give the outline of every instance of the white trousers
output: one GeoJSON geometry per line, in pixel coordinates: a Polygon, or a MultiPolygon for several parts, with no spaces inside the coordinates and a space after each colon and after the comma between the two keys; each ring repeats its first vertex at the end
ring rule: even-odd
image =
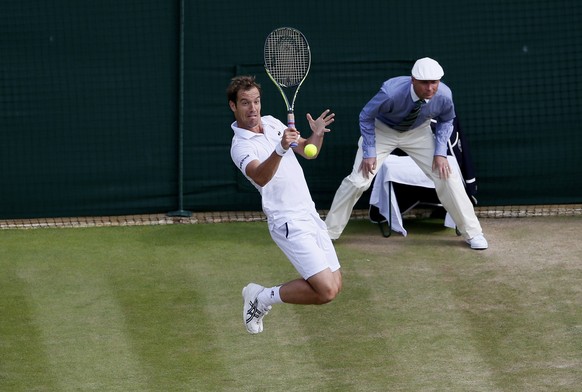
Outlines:
{"type": "Polygon", "coordinates": [[[359,170],[363,158],[362,137],[359,139],[357,152],[351,174],[344,178],[334,197],[332,204],[325,221],[330,237],[335,240],[341,235],[350,218],[354,206],[361,196],[370,186],[377,172],[382,165],[385,159],[394,149],[399,148],[408,154],[426,175],[433,180],[438,198],[443,206],[451,216],[462,236],[466,239],[482,234],[482,229],[465,189],[462,178],[455,170],[446,180],[440,178],[438,174],[432,170],[435,146],[435,138],[429,125],[404,132],[399,132],[376,120],[375,128],[377,161],[376,171],[366,179],[359,170]]]}

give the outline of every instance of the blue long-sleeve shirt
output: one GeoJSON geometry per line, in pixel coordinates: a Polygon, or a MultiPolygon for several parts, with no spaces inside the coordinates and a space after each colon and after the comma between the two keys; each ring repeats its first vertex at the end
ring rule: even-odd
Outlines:
{"type": "MultiPolygon", "coordinates": [[[[412,109],[415,101],[419,99],[412,87],[412,81],[410,76],[403,76],[390,79],[384,82],[377,94],[365,105],[359,116],[360,130],[363,137],[363,158],[376,157],[375,136],[375,119],[379,120],[390,127],[400,123],[412,109]]],[[[447,142],[453,130],[453,121],[455,117],[454,105],[450,88],[440,81],[437,93],[427,103],[423,105],[412,129],[432,119],[437,120],[435,134],[436,138],[435,149],[435,155],[447,156],[447,142]]]]}

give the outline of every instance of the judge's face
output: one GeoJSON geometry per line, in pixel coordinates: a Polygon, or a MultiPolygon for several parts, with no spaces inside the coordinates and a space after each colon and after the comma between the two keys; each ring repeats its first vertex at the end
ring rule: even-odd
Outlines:
{"type": "Polygon", "coordinates": [[[417,95],[420,99],[430,99],[437,93],[440,82],[440,80],[418,80],[412,77],[412,82],[414,90],[417,95]]]}

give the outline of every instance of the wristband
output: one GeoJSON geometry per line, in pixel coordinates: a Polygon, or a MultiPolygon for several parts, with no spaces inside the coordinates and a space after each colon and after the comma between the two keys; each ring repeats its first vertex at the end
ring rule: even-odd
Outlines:
{"type": "Polygon", "coordinates": [[[275,148],[275,150],[276,154],[282,157],[284,156],[284,155],[287,151],[287,149],[284,149],[281,144],[282,143],[278,143],[275,148]]]}

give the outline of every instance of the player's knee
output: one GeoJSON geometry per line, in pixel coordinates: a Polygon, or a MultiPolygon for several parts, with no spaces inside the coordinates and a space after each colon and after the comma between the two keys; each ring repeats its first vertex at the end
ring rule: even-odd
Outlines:
{"type": "Polygon", "coordinates": [[[336,298],[340,291],[340,287],[336,285],[331,285],[327,286],[318,292],[318,304],[324,304],[328,303],[332,301],[336,298]]]}

